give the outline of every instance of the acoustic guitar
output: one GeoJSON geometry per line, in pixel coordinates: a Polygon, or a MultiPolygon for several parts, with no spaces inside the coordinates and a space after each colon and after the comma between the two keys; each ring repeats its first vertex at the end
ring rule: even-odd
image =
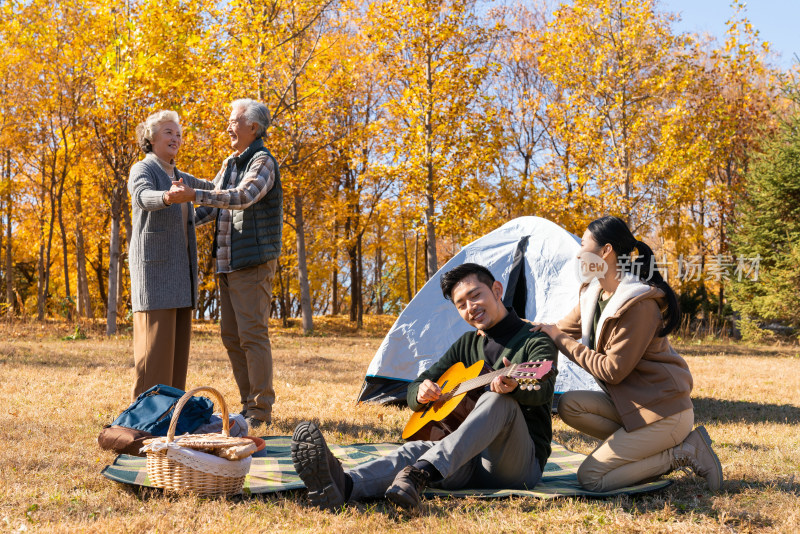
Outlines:
{"type": "Polygon", "coordinates": [[[490,372],[486,362],[481,360],[467,368],[459,361],[444,372],[437,382],[442,391],[440,398],[427,404],[413,413],[402,434],[404,440],[425,440],[436,441],[453,432],[464,420],[474,407],[484,388],[497,376],[504,376],[516,379],[521,389],[534,390],[540,389],[539,380],[549,373],[552,367],[552,362],[548,360],[515,364],[490,372]]]}

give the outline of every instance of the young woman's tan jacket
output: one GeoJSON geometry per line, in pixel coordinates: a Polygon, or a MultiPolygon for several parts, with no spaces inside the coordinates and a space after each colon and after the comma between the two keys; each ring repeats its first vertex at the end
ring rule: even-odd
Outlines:
{"type": "Polygon", "coordinates": [[[595,377],[611,398],[621,418],[626,431],[632,431],[651,423],[693,407],[690,397],[693,381],[686,361],[674,351],[667,338],[657,336],[664,323],[662,311],[666,306],[665,292],[645,284],[628,274],[623,279],[601,315],[595,337],[599,351],[595,351],[587,346],[600,286],[596,279],[581,289],[580,304],[556,324],[565,333],[554,340],[557,347],[571,360],[595,377]]]}

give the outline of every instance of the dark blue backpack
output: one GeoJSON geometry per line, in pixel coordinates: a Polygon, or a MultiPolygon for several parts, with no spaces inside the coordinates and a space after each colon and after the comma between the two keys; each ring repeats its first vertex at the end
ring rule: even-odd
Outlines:
{"type": "MultiPolygon", "coordinates": [[[[112,424],[125,427],[144,431],[156,436],[166,436],[171,420],[174,407],[185,392],[179,389],[165,385],[156,385],[141,394],[112,424]]],[[[205,397],[195,396],[188,401],[181,411],[176,429],[176,435],[181,435],[188,432],[190,433],[200,426],[209,422],[213,411],[213,402],[205,397]]]]}

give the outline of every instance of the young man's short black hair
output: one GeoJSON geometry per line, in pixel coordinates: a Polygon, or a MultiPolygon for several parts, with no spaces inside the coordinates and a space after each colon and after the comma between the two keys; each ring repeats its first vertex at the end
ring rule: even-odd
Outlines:
{"type": "Polygon", "coordinates": [[[454,287],[465,278],[471,275],[475,275],[479,282],[483,283],[491,288],[495,280],[492,274],[486,267],[473,263],[464,263],[443,274],[440,280],[440,283],[443,295],[447,300],[452,300],[452,292],[454,287]]]}

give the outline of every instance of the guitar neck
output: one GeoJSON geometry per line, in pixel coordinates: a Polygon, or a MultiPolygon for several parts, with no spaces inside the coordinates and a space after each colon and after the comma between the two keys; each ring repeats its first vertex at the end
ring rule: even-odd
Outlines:
{"type": "Polygon", "coordinates": [[[450,394],[454,396],[479,388],[484,387],[493,381],[493,379],[499,376],[509,376],[517,366],[517,364],[512,365],[500,369],[487,374],[481,375],[475,378],[462,382],[450,391],[450,394]]]}

